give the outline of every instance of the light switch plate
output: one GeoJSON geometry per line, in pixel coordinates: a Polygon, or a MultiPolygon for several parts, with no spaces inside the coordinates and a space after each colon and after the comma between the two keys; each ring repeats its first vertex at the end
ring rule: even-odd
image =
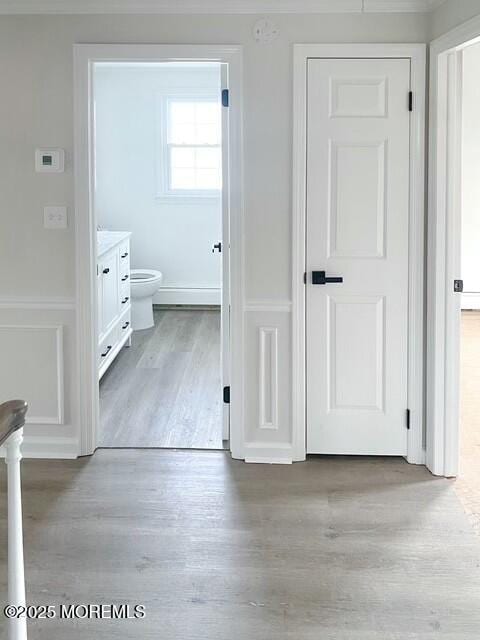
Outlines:
{"type": "Polygon", "coordinates": [[[67,217],[67,206],[44,206],[44,227],[48,229],[66,229],[68,224],[67,217]]]}

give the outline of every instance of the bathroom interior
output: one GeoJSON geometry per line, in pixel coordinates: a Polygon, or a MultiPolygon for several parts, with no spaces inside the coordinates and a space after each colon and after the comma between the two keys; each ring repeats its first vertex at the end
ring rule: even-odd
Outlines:
{"type": "Polygon", "coordinates": [[[99,447],[224,449],[228,446],[224,424],[221,367],[222,227],[221,65],[217,63],[115,63],[95,63],[93,76],[94,90],[94,208],[97,226],[98,348],[100,415],[99,447]]]}

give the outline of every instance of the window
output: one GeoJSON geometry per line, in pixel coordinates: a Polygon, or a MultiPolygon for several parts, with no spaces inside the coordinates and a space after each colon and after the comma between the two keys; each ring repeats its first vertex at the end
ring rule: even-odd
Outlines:
{"type": "Polygon", "coordinates": [[[221,124],[221,108],[218,99],[171,97],[165,100],[163,109],[164,121],[162,141],[163,151],[161,196],[184,196],[188,197],[209,196],[219,196],[222,185],[221,124]]]}

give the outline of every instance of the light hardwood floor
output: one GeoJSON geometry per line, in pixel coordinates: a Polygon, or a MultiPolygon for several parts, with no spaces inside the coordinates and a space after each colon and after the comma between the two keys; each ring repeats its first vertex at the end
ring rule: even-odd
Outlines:
{"type": "Polygon", "coordinates": [[[155,328],[133,332],[132,347],[123,349],[103,378],[100,385],[101,429],[99,445],[103,447],[160,447],[222,449],[222,399],[220,369],[220,312],[216,310],[165,310],[155,309],[155,328]]]}
{"type": "MultiPolygon", "coordinates": [[[[30,622],[29,640],[478,640],[480,636],[480,545],[454,491],[452,481],[432,477],[424,467],[411,466],[401,459],[316,458],[292,466],[249,465],[233,460],[225,452],[105,449],[88,458],[71,461],[24,460],[22,464],[28,601],[33,604],[90,603],[145,604],[145,620],[41,620],[30,622]]],[[[6,602],[6,465],[0,465],[0,601],[6,602]]],[[[0,621],[0,640],[6,640],[5,625],[0,621]]]]}
{"type": "Polygon", "coordinates": [[[463,311],[462,315],[461,350],[461,413],[460,436],[460,460],[459,477],[456,483],[456,489],[471,519],[476,531],[480,534],[480,312],[470,311],[463,311]]]}

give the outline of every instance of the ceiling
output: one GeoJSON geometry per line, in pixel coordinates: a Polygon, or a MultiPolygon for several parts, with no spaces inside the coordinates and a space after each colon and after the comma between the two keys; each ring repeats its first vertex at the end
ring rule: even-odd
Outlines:
{"type": "Polygon", "coordinates": [[[390,13],[410,12],[425,13],[433,10],[447,0],[0,0],[0,14],[73,14],[104,13],[263,13],[390,13]]]}

